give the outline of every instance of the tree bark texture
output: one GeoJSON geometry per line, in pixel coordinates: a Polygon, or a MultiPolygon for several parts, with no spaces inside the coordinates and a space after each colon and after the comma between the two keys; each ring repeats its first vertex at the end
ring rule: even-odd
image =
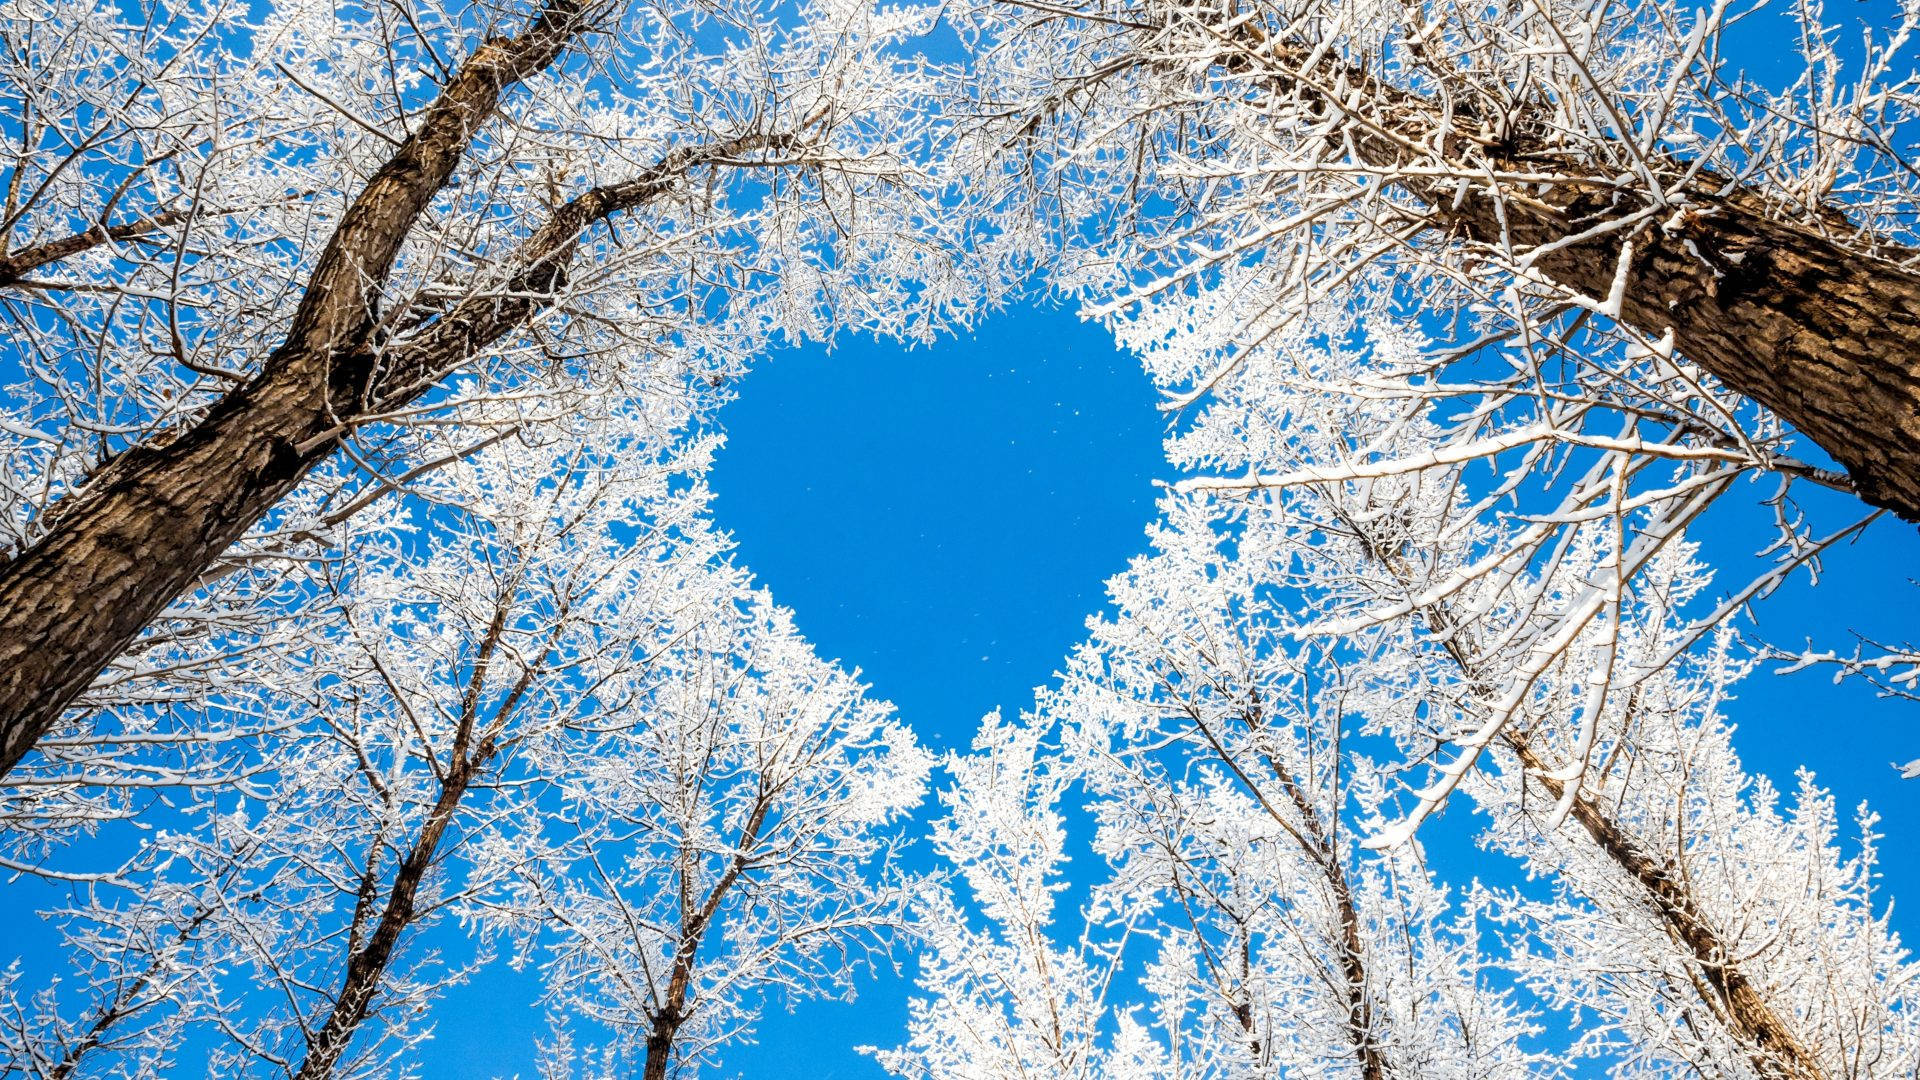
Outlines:
{"type": "MultiPolygon", "coordinates": [[[[191,589],[209,565],[337,446],[352,418],[422,393],[425,383],[382,402],[373,402],[375,302],[411,226],[453,172],[478,128],[494,114],[505,89],[551,64],[590,21],[580,0],[552,1],[513,39],[488,41],[467,60],[409,136],[355,198],[316,263],[286,339],[267,360],[258,378],[224,397],[202,421],[165,446],[135,445],[105,464],[85,487],[57,506],[55,522],[42,539],[0,569],[0,776],[11,770],[101,669],[176,597],[191,589]]],[[[479,325],[432,327],[417,349],[427,359],[494,323],[479,319],[479,325]]]]}
{"type": "MultiPolygon", "coordinates": [[[[1591,298],[1605,299],[1613,287],[1624,241],[1632,244],[1622,298],[1621,320],[1656,341],[1671,331],[1675,350],[1732,389],[1779,415],[1842,464],[1860,497],[1909,521],[1920,521],[1920,278],[1888,262],[1847,252],[1808,228],[1768,219],[1747,201],[1696,191],[1667,223],[1651,222],[1628,240],[1618,233],[1548,251],[1533,264],[1548,277],[1591,298]]],[[[1439,218],[1461,236],[1498,243],[1501,214],[1516,246],[1532,248],[1579,233],[1601,221],[1641,209],[1623,192],[1562,186],[1547,200],[1532,205],[1481,193],[1453,206],[1435,201],[1439,218]]]]}
{"type": "MultiPolygon", "coordinates": [[[[1352,154],[1424,202],[1434,227],[1456,238],[1533,257],[1532,267],[1564,287],[1601,302],[1614,290],[1624,244],[1631,243],[1619,320],[1655,342],[1671,334],[1674,349],[1732,389],[1773,411],[1837,460],[1864,501],[1920,523],[1920,276],[1886,260],[1848,251],[1812,228],[1770,216],[1765,200],[1753,192],[1697,175],[1659,207],[1636,181],[1615,185],[1588,180],[1598,169],[1524,133],[1496,141],[1468,128],[1471,116],[1462,106],[1446,112],[1419,95],[1382,82],[1326,51],[1286,42],[1270,43],[1247,25],[1233,35],[1241,52],[1224,62],[1228,70],[1272,69],[1275,84],[1350,120],[1352,154]],[[1461,186],[1455,175],[1563,174],[1565,182],[1522,184],[1480,180],[1461,186]],[[1564,242],[1597,226],[1639,214],[1646,220],[1575,243],[1564,242]],[[1435,177],[1398,172],[1406,166],[1434,164],[1454,175],[1435,177]]],[[[1686,174],[1682,162],[1658,162],[1671,181],[1686,174]]]]}

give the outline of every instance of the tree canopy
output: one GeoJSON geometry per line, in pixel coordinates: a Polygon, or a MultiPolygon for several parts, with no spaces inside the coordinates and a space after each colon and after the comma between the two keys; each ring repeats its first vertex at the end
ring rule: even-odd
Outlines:
{"type": "Polygon", "coordinates": [[[1920,1070],[1917,976],[1878,881],[1879,835],[1807,773],[1787,791],[1747,767],[1724,705],[1754,670],[1822,667],[1911,698],[1920,663],[1913,644],[1762,638],[1743,614],[1862,534],[1920,522],[1920,93],[1913,3],[1836,18],[1819,5],[1647,0],[1066,0],[913,5],[565,0],[531,4],[15,0],[0,31],[0,868],[65,885],[62,970],[0,969],[0,1061],[23,1076],[432,1075],[435,1005],[490,964],[537,970],[553,1031],[537,1052],[549,1077],[720,1071],[768,1004],[853,994],[870,976],[910,964],[917,998],[877,1065],[905,1078],[1332,1076],[1896,1078],[1920,1070]],[[1167,410],[1167,481],[1143,550],[1036,700],[985,717],[969,751],[940,755],[844,661],[823,659],[713,521],[708,475],[738,378],[775,348],[860,334],[924,343],[1042,293],[1069,302],[1139,360],[1167,410]],[[1434,829],[1462,830],[1515,881],[1450,878],[1423,847],[1434,829]],[[1702,523],[1739,518],[1770,538],[1757,564],[1715,557],[1702,523]],[[1751,25],[1789,32],[1786,74],[1749,74],[1751,25]]]}

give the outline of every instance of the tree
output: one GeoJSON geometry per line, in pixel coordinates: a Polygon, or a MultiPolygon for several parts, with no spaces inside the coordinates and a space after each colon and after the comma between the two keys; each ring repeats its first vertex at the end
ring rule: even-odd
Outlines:
{"type": "MultiPolygon", "coordinates": [[[[926,18],[808,7],[784,33],[749,12],[670,3],[633,9],[560,1],[478,26],[456,11],[347,7],[330,22],[301,7],[270,9],[258,26],[232,25],[221,8],[74,32],[96,43],[77,60],[56,48],[16,48],[9,78],[24,86],[57,68],[44,117],[24,95],[25,151],[14,161],[11,264],[34,278],[12,278],[15,341],[43,384],[14,409],[13,553],[0,572],[0,770],[11,770],[110,661],[319,468],[344,454],[376,492],[423,462],[380,468],[397,424],[417,423],[455,387],[498,396],[635,394],[657,377],[695,397],[701,380],[724,381],[726,363],[776,334],[809,335],[842,321],[908,326],[895,300],[903,278],[928,276],[931,308],[948,302],[938,228],[912,228],[924,209],[907,150],[925,129],[931,73],[888,47],[926,18]],[[147,48],[157,60],[133,69],[96,59],[147,48]],[[720,22],[720,47],[704,51],[691,23],[720,22]],[[703,359],[677,374],[653,363],[662,353],[703,359]],[[98,204],[79,177],[126,187],[98,204]],[[97,121],[103,134],[75,143],[70,131],[97,121]],[[303,103],[284,134],[279,102],[303,103]],[[123,419],[104,431],[85,422],[111,413],[123,419]]],[[[61,41],[93,12],[58,8],[21,16],[22,39],[61,41]]],[[[321,514],[282,530],[297,536],[360,501],[351,490],[319,499],[321,514]]]]}
{"type": "Polygon", "coordinates": [[[1917,172],[1902,154],[1916,105],[1914,76],[1902,73],[1920,16],[1902,7],[1844,50],[1818,4],[1797,4],[1778,30],[1798,46],[1805,67],[1788,87],[1771,91],[1732,72],[1721,39],[1747,12],[1723,2],[1698,10],[1659,0],[1600,6],[1536,0],[1492,9],[1416,3],[1148,3],[978,6],[989,139],[1011,144],[1010,171],[1030,183],[985,194],[983,203],[1014,221],[1060,214],[1068,278],[1100,310],[1163,333],[1175,319],[1237,318],[1232,348],[1181,390],[1180,405],[1208,392],[1240,353],[1312,312],[1351,306],[1458,330],[1457,344],[1427,354],[1435,376],[1493,373],[1490,382],[1440,392],[1480,399],[1482,408],[1551,411],[1563,399],[1631,413],[1763,469],[1780,465],[1778,434],[1715,403],[1701,376],[1772,411],[1839,461],[1847,477],[1823,476],[1906,518],[1920,520],[1920,385],[1912,377],[1920,304],[1912,221],[1917,172]]]}
{"type": "Polygon", "coordinates": [[[1340,669],[1317,647],[1289,648],[1273,579],[1290,554],[1274,535],[1225,526],[1201,503],[1175,499],[1153,537],[1158,550],[1109,583],[1117,614],[1100,623],[1033,715],[1012,726],[990,717],[971,757],[949,763],[957,781],[936,836],[987,921],[975,931],[957,911],[926,921],[932,936],[908,1046],[881,1057],[900,1076],[1167,1076],[1525,1077],[1549,1071],[1525,1044],[1532,1029],[1523,1011],[1487,979],[1473,908],[1454,908],[1412,844],[1384,854],[1358,846],[1390,789],[1342,740],[1349,690],[1340,669]],[[1085,800],[1099,872],[1076,925],[1056,928],[1055,901],[1070,843],[1062,827],[1074,794],[1085,800]]]}
{"type": "Polygon", "coordinates": [[[1486,814],[1482,846],[1521,859],[1531,885],[1471,889],[1453,914],[1394,802],[1434,798],[1403,780],[1453,732],[1478,730],[1512,695],[1508,672],[1531,648],[1517,632],[1618,555],[1607,543],[1569,543],[1541,580],[1469,581],[1452,594],[1340,636],[1324,630],[1331,612],[1400,603],[1438,575],[1377,535],[1382,522],[1408,529],[1458,482],[1440,473],[1238,496],[1169,495],[1151,554],[1109,584],[1115,606],[1026,722],[985,724],[973,757],[958,760],[936,844],[962,875],[987,927],[971,929],[962,909],[943,909],[933,928],[909,1045],[882,1058],[904,1076],[1323,1074],[1366,1076],[1552,1074],[1525,1037],[1554,1018],[1527,1019],[1482,979],[1506,968],[1579,1032],[1569,1057],[1599,1059],[1618,1075],[1790,1078],[1906,1076],[1920,1060],[1920,1034],[1910,1021],[1915,969],[1875,891],[1873,819],[1862,810],[1859,850],[1842,851],[1832,797],[1805,775],[1792,802],[1742,769],[1719,709],[1732,684],[1752,668],[1726,632],[1678,665],[1666,656],[1697,631],[1678,611],[1709,579],[1682,540],[1647,558],[1606,625],[1589,625],[1531,676],[1514,715],[1458,787],[1486,814]],[[1086,815],[1100,870],[1076,924],[1056,925],[1070,815],[1086,815]],[[1374,764],[1358,752],[1384,735],[1416,762],[1374,764]],[[1646,672],[1631,688],[1606,695],[1610,670],[1646,672]]]}
{"type": "Polygon", "coordinates": [[[15,1066],[53,1077],[92,1071],[165,1072],[180,1030],[217,1037],[209,1067],[222,1073],[281,1072],[295,1076],[390,1075],[428,1032],[417,1020],[439,989],[472,973],[416,939],[499,881],[465,853],[526,809],[543,775],[524,764],[565,729],[600,724],[620,704],[609,688],[635,683],[687,631],[677,621],[688,600],[734,602],[742,582],[711,567],[724,544],[698,522],[705,493],[683,482],[711,449],[696,443],[682,455],[635,438],[591,453],[572,440],[530,445],[507,441],[433,476],[438,508],[406,525],[355,536],[335,558],[315,562],[309,584],[321,599],[301,648],[276,654],[277,664],[253,674],[257,708],[297,719],[269,741],[244,784],[207,788],[119,874],[61,914],[81,966],[77,1004],[50,992],[32,1007],[16,1002],[8,1055],[15,1066]]]}
{"type": "MultiPolygon", "coordinates": [[[[1745,15],[1721,4],[1697,12],[1661,2],[1567,6],[1530,2],[1501,9],[1362,3],[1327,6],[1187,4],[980,6],[975,166],[985,177],[972,205],[1012,237],[992,258],[1049,260],[1057,279],[1144,358],[1171,411],[1195,419],[1177,463],[1202,471],[1184,484],[1224,491],[1360,482],[1455,466],[1464,488],[1450,507],[1381,530],[1392,546],[1429,547],[1481,517],[1513,547],[1484,549],[1460,573],[1504,577],[1546,561],[1593,520],[1620,520],[1623,550],[1651,556],[1747,478],[1771,476],[1776,557],[1697,619],[1702,635],[1872,521],[1813,525],[1795,497],[1809,485],[1842,490],[1900,514],[1915,513],[1912,288],[1914,171],[1900,155],[1916,99],[1904,65],[1917,16],[1902,10],[1843,50],[1817,5],[1797,5],[1787,19],[1805,68],[1787,88],[1768,90],[1733,73],[1720,42],[1745,15]],[[1789,453],[1799,434],[1833,455],[1843,471],[1789,453]],[[1357,428],[1327,420],[1354,415],[1340,396],[1378,403],[1357,428]],[[1651,518],[1634,512],[1683,492],[1692,500],[1651,518]],[[1397,428],[1425,425],[1410,443],[1397,428]]],[[[1600,585],[1522,632],[1546,659],[1611,603],[1600,585]]],[[[1514,715],[1504,707],[1459,746],[1462,771],[1514,715]]]]}
{"type": "MultiPolygon", "coordinates": [[[[1514,454],[1505,473],[1445,454],[1452,424],[1411,414],[1389,380],[1374,398],[1346,395],[1344,378],[1375,355],[1320,348],[1288,357],[1297,380],[1238,379],[1176,449],[1189,459],[1234,465],[1282,439],[1324,462],[1351,439],[1396,464],[1303,470],[1288,483],[1197,481],[1189,495],[1225,499],[1237,548],[1278,551],[1257,581],[1286,598],[1276,635],[1320,645],[1344,674],[1342,707],[1368,732],[1398,743],[1410,808],[1367,842],[1385,850],[1410,841],[1416,827],[1464,790],[1494,817],[1487,840],[1556,882],[1557,898],[1509,897],[1529,924],[1547,927],[1551,961],[1522,950],[1520,966],[1553,999],[1595,1009],[1585,1024],[1595,1046],[1631,1047],[1633,1068],[1696,1068],[1711,1076],[1786,1077],[1896,1075],[1912,1066],[1908,962],[1871,893],[1872,837],[1859,855],[1843,856],[1835,844],[1831,800],[1808,781],[1793,813],[1741,769],[1717,710],[1726,687],[1749,667],[1732,650],[1725,623],[1750,590],[1693,614],[1712,576],[1695,559],[1685,530],[1726,481],[1724,465],[1680,459],[1660,470],[1636,444],[1615,446],[1587,461],[1550,460],[1543,471],[1566,469],[1568,494],[1556,514],[1488,513],[1540,466],[1530,452],[1514,454]]],[[[1376,349],[1412,355],[1391,327],[1372,329],[1376,349]]],[[[1763,583],[1819,553],[1811,544],[1788,552],[1763,583]]]]}
{"type": "Polygon", "coordinates": [[[1488,839],[1555,883],[1550,900],[1509,890],[1492,905],[1493,915],[1515,929],[1512,965],[1540,997],[1574,1009],[1585,1025],[1576,1052],[1611,1057],[1647,1074],[1685,1070],[1706,1076],[1904,1077],[1920,1063],[1920,1037],[1911,1016],[1916,965],[1892,928],[1891,906],[1876,886],[1877,836],[1872,813],[1860,807],[1851,843],[1837,818],[1834,796],[1803,771],[1790,794],[1743,770],[1718,707],[1734,678],[1748,666],[1729,656],[1724,641],[1695,667],[1649,686],[1637,696],[1607,752],[1612,764],[1585,805],[1607,808],[1608,829],[1552,828],[1551,790],[1530,790],[1522,754],[1507,757],[1474,799],[1496,819],[1488,839]],[[1648,888],[1649,864],[1669,886],[1648,888]]]}
{"type": "Polygon", "coordinates": [[[738,571],[718,574],[735,588],[689,598],[673,618],[673,647],[599,692],[618,705],[603,717],[537,749],[530,766],[555,779],[552,796],[517,830],[496,831],[479,861],[509,883],[505,896],[487,902],[481,918],[495,931],[515,938],[520,962],[539,960],[569,1051],[564,1066],[597,1060],[596,1075],[685,1076],[749,1031],[765,998],[778,992],[790,1002],[821,993],[852,996],[856,958],[884,956],[907,925],[911,897],[923,884],[894,863],[906,813],[921,800],[931,760],[907,730],[845,672],[816,658],[764,593],[750,593],[738,571]],[[581,1023],[607,1031],[607,1044],[592,1054],[572,1041],[581,1023]]]}
{"type": "Polygon", "coordinates": [[[1419,603],[1416,583],[1431,574],[1380,543],[1360,512],[1379,492],[1340,508],[1344,491],[1323,490],[1332,517],[1353,530],[1346,556],[1384,569],[1385,587],[1343,569],[1342,577],[1403,611],[1371,644],[1378,666],[1359,710],[1411,752],[1438,753],[1442,735],[1486,749],[1486,768],[1473,770],[1473,752],[1437,765],[1440,781],[1415,792],[1416,810],[1374,842],[1391,845],[1466,778],[1495,821],[1486,843],[1526,858],[1530,870],[1555,881],[1557,903],[1513,893],[1502,902],[1545,933],[1551,960],[1522,949],[1517,964],[1550,999],[1591,1008],[1586,1050],[1610,1044],[1637,1068],[1689,1068],[1711,1076],[1894,1076],[1912,1068],[1917,1047],[1905,1018],[1912,967],[1882,911],[1874,911],[1872,822],[1863,809],[1861,851],[1846,857],[1837,845],[1831,798],[1804,775],[1796,807],[1781,813],[1773,788],[1743,772],[1717,709],[1728,685],[1750,668],[1731,654],[1724,626],[1705,655],[1688,654],[1703,625],[1678,613],[1710,580],[1670,520],[1646,530],[1668,541],[1636,551],[1590,536],[1562,545],[1554,562],[1531,581],[1495,581],[1494,596],[1471,584],[1442,600],[1419,603]],[[1543,654],[1523,630],[1593,589],[1594,581],[1607,582],[1610,611],[1586,622],[1549,617],[1559,648],[1543,654]]]}
{"type": "MultiPolygon", "coordinates": [[[[224,1075],[381,1076],[410,1072],[440,991],[480,971],[504,935],[523,961],[544,953],[554,1012],[599,1023],[611,1033],[607,1061],[634,1061],[651,1077],[704,1060],[747,1027],[768,994],[854,993],[849,955],[884,956],[904,924],[915,881],[893,865],[903,817],[921,798],[931,761],[897,720],[846,672],[817,658],[745,572],[729,565],[727,540],[710,526],[703,477],[715,440],[662,433],[638,415],[621,431],[607,418],[550,426],[488,447],[424,476],[399,517],[371,531],[364,516],[333,555],[308,561],[298,646],[258,653],[248,683],[208,707],[282,717],[238,780],[189,788],[179,814],[144,814],[159,833],[58,913],[77,974],[33,989],[22,971],[7,971],[0,1040],[7,1066],[35,1076],[160,1075],[181,1066],[182,1047],[212,1047],[207,1067],[224,1075]],[[478,957],[459,960],[449,914],[485,932],[478,957]]],[[[465,407],[481,432],[500,404],[465,407]]]]}

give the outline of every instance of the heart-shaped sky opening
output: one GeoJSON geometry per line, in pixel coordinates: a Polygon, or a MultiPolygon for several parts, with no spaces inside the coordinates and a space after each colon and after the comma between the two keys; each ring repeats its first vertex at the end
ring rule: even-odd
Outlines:
{"type": "Polygon", "coordinates": [[[729,439],[714,469],[715,517],[736,536],[741,557],[823,655],[860,669],[876,695],[892,700],[926,743],[937,750],[966,747],[981,714],[996,706],[1019,710],[1083,635],[1085,618],[1104,603],[1104,581],[1145,548],[1144,531],[1154,516],[1154,480],[1169,472],[1160,446],[1166,420],[1137,361],[1117,351],[1108,333],[1064,310],[1026,307],[988,320],[977,333],[912,350],[868,339],[776,355],[755,367],[721,417],[729,439]]]}

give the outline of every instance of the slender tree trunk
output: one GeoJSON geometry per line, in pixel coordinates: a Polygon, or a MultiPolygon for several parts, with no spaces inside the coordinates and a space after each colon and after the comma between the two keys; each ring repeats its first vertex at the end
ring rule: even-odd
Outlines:
{"type": "MultiPolygon", "coordinates": [[[[1341,937],[1340,965],[1350,1031],[1363,1080],[1384,1080],[1391,1075],[1375,1032],[1371,997],[1368,991],[1367,964],[1357,908],[1333,832],[1312,805],[1291,771],[1271,755],[1262,753],[1270,771],[1278,779],[1301,818],[1304,831],[1292,834],[1305,855],[1319,866],[1333,894],[1341,937]]],[[[1247,718],[1249,728],[1257,728],[1264,720],[1257,699],[1247,718]]]]}
{"type": "MultiPolygon", "coordinates": [[[[371,1011],[402,938],[416,920],[418,890],[438,856],[440,844],[475,779],[490,765],[499,750],[502,732],[545,669],[545,663],[528,663],[502,698],[484,728],[480,724],[482,695],[514,606],[515,592],[511,590],[498,596],[491,620],[478,646],[446,756],[448,761],[436,800],[411,848],[396,870],[373,931],[362,939],[361,932],[376,895],[379,836],[370,847],[348,939],[348,962],[341,986],[319,1032],[310,1038],[307,1052],[295,1080],[325,1080],[331,1076],[359,1028],[371,1011]]],[[[540,655],[554,646],[560,632],[556,623],[540,655]]],[[[423,744],[421,751],[431,758],[434,748],[423,744]]]]}
{"type": "Polygon", "coordinates": [[[1362,1080],[1386,1080],[1392,1073],[1380,1049],[1368,987],[1367,962],[1360,930],[1360,919],[1344,866],[1330,834],[1304,796],[1294,779],[1276,760],[1268,759],[1269,767],[1281,781],[1302,818],[1313,845],[1310,849],[1301,837],[1303,850],[1319,865],[1334,896],[1341,937],[1340,964],[1343,991],[1348,1011],[1348,1024],[1362,1080]]]}
{"type": "MultiPolygon", "coordinates": [[[[1694,992],[1734,1042],[1741,1047],[1759,1075],[1770,1080],[1827,1080],[1826,1072],[1787,1021],[1741,969],[1731,950],[1706,920],[1672,864],[1654,854],[1583,793],[1572,803],[1572,816],[1605,857],[1634,883],[1650,910],[1702,974],[1706,985],[1694,979],[1694,992]]],[[[1444,603],[1422,605],[1416,609],[1453,664],[1470,680],[1478,680],[1478,666],[1464,641],[1469,635],[1444,603]]],[[[1525,770],[1558,800],[1565,792],[1564,784],[1550,778],[1551,769],[1523,733],[1508,729],[1501,734],[1504,744],[1516,754],[1525,770]]],[[[1370,560],[1382,566],[1403,588],[1411,589],[1412,576],[1399,558],[1384,551],[1361,523],[1341,515],[1341,521],[1361,543],[1370,560]]]]}
{"type": "MultiPolygon", "coordinates": [[[[1290,42],[1269,42],[1247,23],[1234,33],[1241,52],[1224,62],[1229,70],[1276,69],[1272,82],[1282,92],[1297,92],[1327,112],[1351,116],[1353,154],[1424,202],[1433,226],[1455,237],[1524,254],[1611,221],[1644,213],[1642,223],[1540,254],[1531,265],[1558,284],[1601,302],[1622,286],[1620,321],[1656,342],[1671,334],[1673,348],[1728,387],[1768,407],[1843,465],[1863,500],[1920,522],[1920,275],[1887,261],[1850,252],[1809,227],[1770,217],[1765,199],[1753,192],[1697,176],[1658,209],[1645,189],[1594,182],[1596,169],[1522,133],[1499,144],[1469,129],[1465,107],[1444,113],[1433,101],[1379,81],[1335,55],[1290,42]],[[1435,164],[1435,157],[1457,174],[1559,174],[1565,181],[1522,185],[1399,174],[1401,166],[1435,164]],[[1623,248],[1631,243],[1624,276],[1620,274],[1623,248]]],[[[1662,161],[1671,182],[1685,175],[1683,162],[1662,161]]]]}
{"type": "MultiPolygon", "coordinates": [[[[1706,922],[1670,862],[1653,857],[1583,794],[1575,796],[1570,813],[1609,860],[1635,882],[1649,906],[1676,941],[1688,951],[1706,982],[1705,1003],[1744,1047],[1757,1073],[1772,1080],[1826,1080],[1826,1072],[1738,965],[1713,928],[1706,922]]],[[[1508,732],[1503,739],[1530,775],[1557,800],[1564,794],[1565,785],[1551,776],[1552,769],[1522,735],[1508,732]]]]}
{"type": "MultiPolygon", "coordinates": [[[[80,1039],[65,1047],[60,1058],[53,1068],[44,1073],[47,1080],[68,1080],[75,1075],[85,1057],[102,1044],[120,1023],[158,1001],[167,1001],[167,994],[158,995],[143,1002],[139,998],[147,992],[165,966],[157,957],[131,982],[117,988],[111,1002],[101,1008],[80,1039]]],[[[174,942],[179,945],[189,941],[215,911],[211,906],[198,911],[175,933],[174,942]]]]}
{"type": "MultiPolygon", "coordinates": [[[[1278,760],[1263,751],[1260,756],[1285,791],[1301,821],[1298,828],[1286,820],[1196,712],[1192,716],[1218,758],[1246,786],[1267,813],[1291,837],[1299,848],[1320,870],[1334,896],[1340,939],[1340,992],[1346,1006],[1349,1034],[1363,1080],[1385,1080],[1392,1075],[1374,1032],[1372,1001],[1368,991],[1367,966],[1359,916],[1332,830],[1328,829],[1291,772],[1278,760]]],[[[1241,719],[1256,733],[1264,723],[1264,709],[1257,694],[1241,719]]],[[[1253,1033],[1251,1011],[1240,1018],[1249,1033],[1253,1033]]]]}
{"type": "Polygon", "coordinates": [[[363,945],[350,954],[340,990],[319,1032],[312,1037],[295,1080],[324,1080],[330,1078],[361,1024],[369,1014],[403,936],[417,916],[416,903],[420,887],[437,854],[440,843],[482,761],[471,764],[457,763],[443,784],[435,804],[408,854],[398,867],[379,920],[363,945]]]}
{"type": "MultiPolygon", "coordinates": [[[[1703,915],[1668,861],[1658,858],[1582,793],[1573,800],[1572,816],[1607,859],[1630,878],[1653,913],[1707,979],[1705,988],[1695,983],[1696,992],[1735,1042],[1744,1048],[1758,1073],[1769,1080],[1826,1080],[1826,1074],[1790,1026],[1740,968],[1731,951],[1703,915]]],[[[1552,770],[1522,733],[1507,729],[1501,737],[1527,771],[1557,799],[1564,795],[1565,785],[1548,775],[1552,770]]],[[[1422,608],[1423,615],[1444,643],[1446,651],[1463,673],[1473,676],[1474,664],[1460,643],[1459,626],[1442,604],[1422,608]]]]}
{"type": "MultiPolygon", "coordinates": [[[[664,1080],[672,1063],[677,1036],[686,1018],[699,950],[718,913],[721,903],[747,869],[748,861],[772,805],[773,793],[764,786],[764,777],[755,804],[734,845],[735,856],[696,909],[683,901],[681,928],[667,984],[658,1007],[652,1015],[643,1064],[643,1080],[664,1080]]],[[[683,886],[682,898],[688,895],[683,886]]]]}

